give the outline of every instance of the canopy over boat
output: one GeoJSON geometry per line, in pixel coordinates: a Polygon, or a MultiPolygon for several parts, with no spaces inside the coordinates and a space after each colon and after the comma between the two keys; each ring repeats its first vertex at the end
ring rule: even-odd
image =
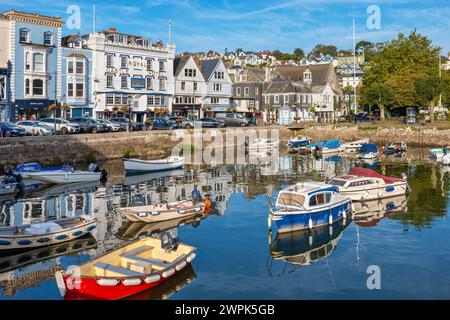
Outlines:
{"type": "Polygon", "coordinates": [[[336,139],[335,140],[331,140],[325,141],[324,145],[323,143],[323,148],[333,149],[340,148],[341,144],[340,145],[340,140],[336,139]]]}
{"type": "Polygon", "coordinates": [[[367,177],[376,178],[380,178],[384,180],[386,184],[391,184],[397,182],[403,181],[403,179],[399,178],[387,177],[378,173],[375,171],[370,169],[359,167],[353,167],[349,172],[350,175],[367,177]]]}
{"type": "Polygon", "coordinates": [[[326,142],[317,142],[310,144],[305,147],[308,148],[312,149],[318,147],[323,147],[325,143],[326,142]]]}
{"type": "Polygon", "coordinates": [[[377,153],[378,151],[377,145],[376,144],[372,144],[368,143],[362,145],[359,151],[359,153],[377,153]]]}

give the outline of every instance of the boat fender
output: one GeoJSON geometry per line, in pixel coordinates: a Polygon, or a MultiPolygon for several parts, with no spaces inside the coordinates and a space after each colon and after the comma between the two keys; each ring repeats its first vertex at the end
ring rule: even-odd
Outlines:
{"type": "Polygon", "coordinates": [[[329,232],[329,236],[332,237],[333,233],[333,227],[334,226],[330,225],[328,230],[329,232]]]}
{"type": "Polygon", "coordinates": [[[58,289],[61,296],[64,297],[66,294],[67,290],[62,273],[61,271],[57,271],[55,274],[55,277],[58,289]]]}
{"type": "Polygon", "coordinates": [[[122,282],[124,284],[122,285],[129,286],[137,286],[141,284],[141,279],[137,278],[135,279],[127,279],[122,282]]]}
{"type": "Polygon", "coordinates": [[[181,270],[185,267],[186,267],[187,263],[186,261],[183,261],[180,263],[175,267],[176,271],[180,271],[181,270]]]}
{"type": "Polygon", "coordinates": [[[115,286],[119,284],[119,281],[115,279],[99,279],[98,281],[97,279],[97,284],[101,286],[115,286]]]}
{"type": "Polygon", "coordinates": [[[387,188],[386,186],[386,192],[392,192],[396,189],[392,186],[388,186],[387,188]]]}
{"type": "Polygon", "coordinates": [[[175,269],[171,268],[172,269],[169,269],[162,273],[162,277],[165,278],[167,278],[171,276],[175,273],[175,269]]]}
{"type": "Polygon", "coordinates": [[[308,240],[310,248],[313,244],[313,236],[311,235],[309,235],[308,240]]]}
{"type": "Polygon", "coordinates": [[[154,216],[156,215],[159,215],[160,214],[159,211],[153,211],[149,213],[154,216]]]}
{"type": "Polygon", "coordinates": [[[333,223],[333,218],[331,213],[330,212],[329,219],[329,224],[332,225],[333,223]]]}
{"type": "Polygon", "coordinates": [[[313,227],[313,223],[311,218],[310,216],[308,223],[309,230],[310,229],[314,228],[313,227]]]}
{"type": "Polygon", "coordinates": [[[161,279],[161,276],[157,274],[157,275],[150,276],[145,278],[144,281],[145,283],[149,284],[157,282],[161,279]]]}
{"type": "Polygon", "coordinates": [[[182,209],[177,211],[179,212],[177,213],[181,214],[185,214],[186,212],[187,211],[182,209]]]}
{"type": "Polygon", "coordinates": [[[187,257],[186,261],[189,263],[191,263],[196,257],[196,253],[192,253],[191,255],[187,257]]]}
{"type": "Polygon", "coordinates": [[[137,216],[138,214],[138,217],[147,217],[147,213],[145,212],[138,212],[137,216]]]}

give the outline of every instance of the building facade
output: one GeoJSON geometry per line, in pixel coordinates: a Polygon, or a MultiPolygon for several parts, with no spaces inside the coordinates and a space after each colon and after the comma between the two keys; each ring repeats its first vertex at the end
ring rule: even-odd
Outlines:
{"type": "Polygon", "coordinates": [[[12,64],[11,66],[9,51],[10,47],[9,26],[9,21],[0,13],[0,39],[2,39],[2,45],[0,48],[0,121],[9,121],[11,113],[11,102],[10,83],[10,79],[12,64]]]}
{"type": "Polygon", "coordinates": [[[203,113],[212,116],[218,112],[224,112],[230,109],[230,105],[232,94],[232,81],[222,60],[220,59],[214,59],[212,60],[205,60],[200,62],[201,70],[206,83],[206,91],[202,108],[203,113]]]}
{"type": "Polygon", "coordinates": [[[191,118],[191,119],[200,117],[202,103],[206,93],[206,82],[198,65],[192,56],[175,57],[174,64],[175,90],[172,108],[173,113],[185,116],[191,118]]]}
{"type": "Polygon", "coordinates": [[[174,73],[173,68],[175,56],[175,46],[170,44],[165,48],[162,42],[154,43],[149,39],[117,32],[113,27],[107,31],[92,33],[84,37],[83,46],[87,49],[92,50],[93,90],[93,96],[95,103],[95,117],[108,119],[117,116],[131,115],[132,121],[143,122],[149,117],[153,117],[156,113],[169,112],[172,104],[174,88],[174,73]]]}
{"type": "Polygon", "coordinates": [[[231,107],[237,112],[247,114],[249,117],[252,114],[259,113],[263,105],[263,95],[265,75],[265,70],[262,68],[247,68],[239,71],[234,74],[234,80],[232,92],[232,98],[231,107]]]}
{"type": "Polygon", "coordinates": [[[9,24],[8,34],[9,44],[8,57],[12,66],[10,81],[10,92],[12,105],[10,119],[13,121],[20,118],[37,119],[47,115],[49,106],[56,103],[61,97],[61,47],[60,48],[62,24],[61,18],[50,17],[37,14],[30,14],[14,10],[10,10],[2,14],[9,24]]]}

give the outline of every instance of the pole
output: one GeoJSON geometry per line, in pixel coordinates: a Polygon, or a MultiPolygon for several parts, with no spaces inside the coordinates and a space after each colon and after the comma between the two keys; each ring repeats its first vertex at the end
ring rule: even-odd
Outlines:
{"type": "Polygon", "coordinates": [[[357,122],[356,113],[357,115],[356,104],[357,101],[356,96],[356,53],[356,36],[355,25],[355,21],[353,18],[353,59],[354,63],[353,70],[353,78],[354,96],[355,115],[355,123],[357,122]]]}
{"type": "Polygon", "coordinates": [[[96,31],[96,6],[97,5],[93,4],[93,26],[92,24],[93,29],[93,33],[97,32],[96,31]]]}
{"type": "Polygon", "coordinates": [[[129,97],[128,100],[128,113],[129,117],[128,126],[128,132],[132,131],[131,130],[131,97],[129,97]]]}

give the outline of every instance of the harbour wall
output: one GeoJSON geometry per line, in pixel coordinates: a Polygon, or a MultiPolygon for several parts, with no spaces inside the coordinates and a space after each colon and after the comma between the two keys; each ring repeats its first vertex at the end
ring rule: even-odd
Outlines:
{"type": "Polygon", "coordinates": [[[450,129],[419,127],[402,127],[382,128],[367,126],[309,126],[288,128],[283,126],[215,129],[207,129],[202,131],[184,130],[176,132],[166,131],[152,131],[109,133],[105,134],[63,135],[43,137],[0,138],[0,166],[32,162],[38,162],[44,165],[67,163],[87,163],[93,161],[103,161],[123,158],[129,156],[150,159],[160,158],[170,155],[176,146],[189,144],[197,146],[203,138],[203,148],[214,144],[218,137],[228,146],[238,146],[247,135],[248,138],[265,137],[279,139],[284,144],[295,134],[300,134],[311,137],[315,141],[338,138],[344,141],[353,141],[367,138],[380,146],[393,141],[403,141],[412,147],[425,148],[440,147],[450,145],[450,129]],[[199,138],[199,131],[204,135],[199,138]]]}

